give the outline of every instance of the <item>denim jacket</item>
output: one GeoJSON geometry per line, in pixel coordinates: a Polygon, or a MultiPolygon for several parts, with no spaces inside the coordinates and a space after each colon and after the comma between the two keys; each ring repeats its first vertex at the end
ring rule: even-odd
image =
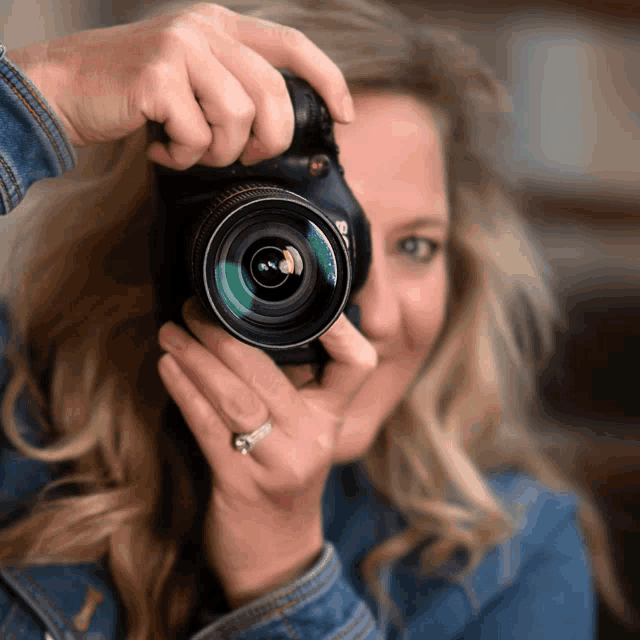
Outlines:
{"type": "Polygon", "coordinates": [[[57,176],[74,167],[77,159],[76,152],[66,133],[49,104],[23,73],[6,57],[4,45],[0,44],[0,215],[14,209],[24,197],[27,190],[34,182],[44,178],[57,176]]]}
{"type": "MultiPolygon", "coordinates": [[[[324,494],[325,549],[314,567],[300,578],[240,608],[221,614],[201,613],[202,627],[190,640],[236,639],[241,640],[352,640],[397,639],[462,640],[509,639],[580,640],[594,637],[595,607],[590,560],[577,521],[577,497],[570,493],[552,493],[533,479],[515,471],[487,474],[491,488],[518,514],[518,529],[508,541],[490,550],[478,568],[461,584],[452,579],[466,561],[465,553],[455,553],[436,575],[422,576],[419,567],[419,549],[404,557],[382,576],[391,599],[398,605],[406,632],[402,636],[390,622],[393,612],[378,607],[365,585],[360,569],[363,558],[375,545],[407,527],[404,517],[377,495],[358,463],[333,467],[324,494]]],[[[126,640],[124,608],[106,567],[100,564],[56,565],[0,568],[0,638],[34,640],[126,640]]],[[[57,176],[74,165],[75,152],[45,99],[0,52],[0,186],[3,213],[15,207],[31,184],[40,178],[57,176]]],[[[6,526],[24,515],[40,490],[58,474],[58,467],[28,459],[14,449],[0,429],[0,526],[6,526]]],[[[15,338],[6,306],[0,306],[0,401],[12,374],[4,355],[8,341],[15,338]]],[[[24,436],[31,444],[43,446],[29,401],[21,396],[14,410],[24,436]]]]}

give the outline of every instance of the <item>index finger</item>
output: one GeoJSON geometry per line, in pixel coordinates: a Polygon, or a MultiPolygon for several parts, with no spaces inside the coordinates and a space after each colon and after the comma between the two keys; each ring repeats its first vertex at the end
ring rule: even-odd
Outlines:
{"type": "Polygon", "coordinates": [[[336,397],[342,397],[348,400],[360,387],[371,372],[376,368],[378,361],[377,353],[374,347],[356,328],[343,313],[330,328],[319,339],[331,358],[324,368],[321,384],[323,395],[328,392],[336,397]]]}
{"type": "Polygon", "coordinates": [[[273,22],[239,14],[230,11],[222,13],[220,17],[225,21],[225,30],[229,35],[257,52],[275,67],[285,68],[309,82],[324,99],[333,118],[346,125],[354,119],[353,103],[346,81],[339,67],[317,46],[300,31],[273,22]]]}
{"type": "Polygon", "coordinates": [[[296,405],[300,405],[301,401],[294,386],[268,355],[258,348],[242,343],[219,326],[215,325],[203,315],[193,296],[187,300],[183,306],[182,315],[187,325],[203,344],[208,348],[236,375],[251,389],[257,393],[266,405],[274,419],[286,422],[288,416],[296,405]]]}

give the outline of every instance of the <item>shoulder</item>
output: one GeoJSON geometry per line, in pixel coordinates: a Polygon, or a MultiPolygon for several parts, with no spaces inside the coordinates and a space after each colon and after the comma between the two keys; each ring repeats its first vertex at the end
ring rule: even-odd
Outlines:
{"type": "Polygon", "coordinates": [[[547,542],[558,533],[557,529],[560,524],[567,524],[576,520],[580,500],[575,493],[569,490],[553,490],[543,485],[530,475],[514,471],[487,474],[489,483],[498,497],[502,499],[508,509],[516,520],[516,535],[519,535],[523,543],[531,551],[547,542]]]}
{"type": "MultiPolygon", "coordinates": [[[[453,635],[437,637],[452,637],[476,621],[484,631],[496,629],[492,635],[499,636],[501,627],[520,625],[509,637],[575,638],[576,625],[585,627],[585,633],[576,637],[590,637],[588,630],[594,609],[593,588],[588,555],[578,523],[578,498],[574,493],[553,491],[530,476],[515,471],[486,474],[489,485],[516,522],[514,533],[501,544],[489,549],[477,568],[467,574],[461,573],[468,559],[466,552],[456,553],[437,576],[423,575],[419,569],[419,550],[410,554],[394,566],[395,602],[404,602],[403,616],[415,611],[414,623],[422,629],[445,625],[453,635]],[[536,613],[543,610],[550,615],[543,619],[536,613]],[[406,593],[414,593],[410,603],[406,600],[406,593]],[[522,613],[530,610],[528,618],[522,613]]],[[[333,468],[325,496],[325,533],[340,555],[347,577],[374,611],[375,607],[362,581],[359,563],[375,545],[406,529],[406,520],[374,491],[366,476],[357,464],[333,468]]]]}
{"type": "Polygon", "coordinates": [[[476,613],[492,599],[518,584],[532,585],[542,579],[548,592],[584,594],[588,597],[592,587],[589,556],[578,519],[579,500],[577,495],[569,491],[553,491],[528,475],[516,472],[489,473],[488,479],[497,496],[502,499],[507,509],[514,517],[516,526],[513,535],[503,543],[490,551],[476,571],[462,582],[473,609],[476,613]]]}

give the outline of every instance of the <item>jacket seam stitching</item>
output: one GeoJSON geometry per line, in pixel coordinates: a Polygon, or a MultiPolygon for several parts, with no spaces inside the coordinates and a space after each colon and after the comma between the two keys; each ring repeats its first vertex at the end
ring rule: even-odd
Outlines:
{"type": "MultiPolygon", "coordinates": [[[[320,588],[327,584],[339,571],[339,566],[337,565],[328,572],[323,581],[310,591],[309,590],[309,594],[317,592],[320,588]]],[[[296,588],[292,587],[289,591],[281,595],[285,596],[295,592],[296,588]]],[[[293,600],[292,602],[289,604],[293,604],[293,600]]],[[[298,600],[294,602],[299,602],[298,600]]]]}
{"type": "MultiPolygon", "coordinates": [[[[22,199],[22,192],[19,185],[13,172],[3,157],[0,154],[0,163],[7,173],[16,190],[19,199],[22,199]]],[[[10,204],[12,204],[12,199],[4,181],[0,175],[0,182],[4,190],[8,197],[10,204]]]]}
{"type": "MultiPolygon", "coordinates": [[[[261,621],[272,615],[279,615],[283,616],[285,612],[295,606],[299,605],[303,601],[299,600],[293,600],[285,604],[262,615],[258,620],[261,621]]],[[[325,587],[327,583],[331,581],[336,573],[338,572],[339,568],[337,565],[325,578],[325,579],[305,594],[305,599],[308,599],[312,597],[320,590],[325,587]]],[[[293,588],[285,594],[282,594],[282,597],[294,592],[296,588],[293,588]]]]}
{"type": "MultiPolygon", "coordinates": [[[[336,566],[328,573],[324,580],[308,591],[305,595],[305,599],[313,597],[320,589],[324,588],[326,584],[330,582],[339,571],[340,567],[336,566]]],[[[261,617],[262,621],[266,616],[274,613],[278,613],[286,611],[291,608],[300,604],[303,600],[291,600],[291,601],[261,617]]],[[[292,593],[297,589],[292,587],[287,593],[282,594],[283,597],[292,593]]]]}
{"type": "MultiPolygon", "coordinates": [[[[345,629],[338,635],[333,636],[333,640],[339,640],[343,638],[349,634],[354,628],[366,618],[367,610],[363,607],[361,615],[354,620],[351,625],[345,629]]],[[[364,638],[375,625],[370,622],[368,626],[360,633],[356,637],[354,640],[356,640],[360,638],[364,638]]]]}
{"type": "MultiPolygon", "coordinates": [[[[279,616],[281,621],[285,620],[284,613],[293,607],[298,606],[302,600],[294,600],[276,608],[266,611],[261,615],[255,615],[250,623],[251,625],[263,622],[271,617],[279,616]]],[[[339,565],[335,565],[323,581],[305,594],[305,599],[313,597],[317,592],[323,588],[333,579],[340,569],[339,565]]],[[[222,632],[231,625],[237,625],[239,621],[233,619],[224,623],[218,630],[222,632]]],[[[295,591],[297,587],[291,587],[293,588],[280,596],[284,597],[295,591]]],[[[243,626],[246,628],[246,624],[251,618],[249,615],[243,626]]]]}
{"type": "Polygon", "coordinates": [[[62,635],[56,621],[47,613],[39,609],[39,605],[35,600],[33,596],[20,581],[20,574],[14,575],[16,571],[9,568],[1,568],[0,574],[9,586],[17,595],[32,611],[34,616],[46,627],[47,631],[53,632],[53,636],[61,640],[62,635]]]}
{"type": "Polygon", "coordinates": [[[282,616],[282,623],[286,628],[291,636],[294,640],[299,640],[300,638],[296,631],[285,616],[282,616]]]}
{"type": "MultiPolygon", "coordinates": [[[[65,163],[57,143],[49,130],[44,123],[43,119],[26,99],[14,84],[11,78],[0,70],[0,78],[4,79],[15,95],[21,100],[23,104],[37,121],[40,126],[45,132],[55,151],[60,167],[65,167],[65,163]]],[[[42,103],[39,98],[16,74],[22,86],[28,91],[30,96],[34,99],[43,110],[48,113],[48,109],[42,103]]]]}
{"type": "Polygon", "coordinates": [[[16,615],[18,608],[18,603],[13,601],[11,608],[0,629],[0,634],[2,634],[0,637],[4,637],[5,632],[7,627],[16,615]]]}
{"type": "Polygon", "coordinates": [[[32,600],[31,604],[27,601],[32,607],[36,608],[36,614],[38,608],[44,609],[39,613],[44,613],[50,618],[51,622],[57,625],[59,630],[65,632],[74,629],[62,611],[59,611],[57,607],[27,576],[17,569],[6,568],[6,572],[18,583],[18,586],[27,591],[27,594],[32,600]]]}

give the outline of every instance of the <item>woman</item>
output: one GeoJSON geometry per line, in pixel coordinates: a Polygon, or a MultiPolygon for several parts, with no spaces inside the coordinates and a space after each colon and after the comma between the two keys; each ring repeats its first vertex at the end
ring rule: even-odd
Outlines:
{"type": "MultiPolygon", "coordinates": [[[[608,604],[624,616],[625,604],[613,576],[604,527],[592,503],[547,460],[528,427],[537,345],[548,353],[554,309],[544,264],[519,213],[474,141],[479,109],[501,113],[501,87],[474,54],[449,33],[418,27],[387,6],[354,0],[336,0],[314,10],[314,2],[239,2],[225,9],[209,4],[176,8],[148,21],[84,34],[7,54],[49,102],[70,147],[129,138],[95,150],[67,177],[29,192],[37,220],[26,220],[6,278],[12,331],[5,341],[6,381],[1,414],[12,468],[30,474],[29,491],[10,487],[0,549],[7,594],[37,593],[33,615],[20,623],[119,638],[247,637],[400,637],[402,628],[412,637],[587,637],[593,633],[592,573],[608,604]],[[275,67],[286,67],[306,79],[324,96],[333,117],[346,178],[372,224],[373,259],[369,277],[356,299],[362,314],[361,334],[342,317],[321,339],[333,359],[318,385],[304,366],[279,369],[262,352],[242,344],[203,318],[191,299],[182,310],[191,333],[156,323],[146,247],[151,219],[149,159],[175,168],[257,162],[287,150],[293,132],[293,111],[275,67]],[[163,122],[171,143],[145,148],[141,127],[147,119],[163,122]],[[232,445],[232,435],[265,427],[266,435],[243,457],[232,445]],[[180,415],[162,412],[172,398],[190,431],[180,431],[180,415]],[[34,402],[14,408],[23,390],[34,402]],[[352,121],[348,93],[353,94],[356,119],[352,121]],[[45,599],[58,617],[42,611],[45,599]]],[[[7,612],[4,628],[17,624],[7,612]]]]}

